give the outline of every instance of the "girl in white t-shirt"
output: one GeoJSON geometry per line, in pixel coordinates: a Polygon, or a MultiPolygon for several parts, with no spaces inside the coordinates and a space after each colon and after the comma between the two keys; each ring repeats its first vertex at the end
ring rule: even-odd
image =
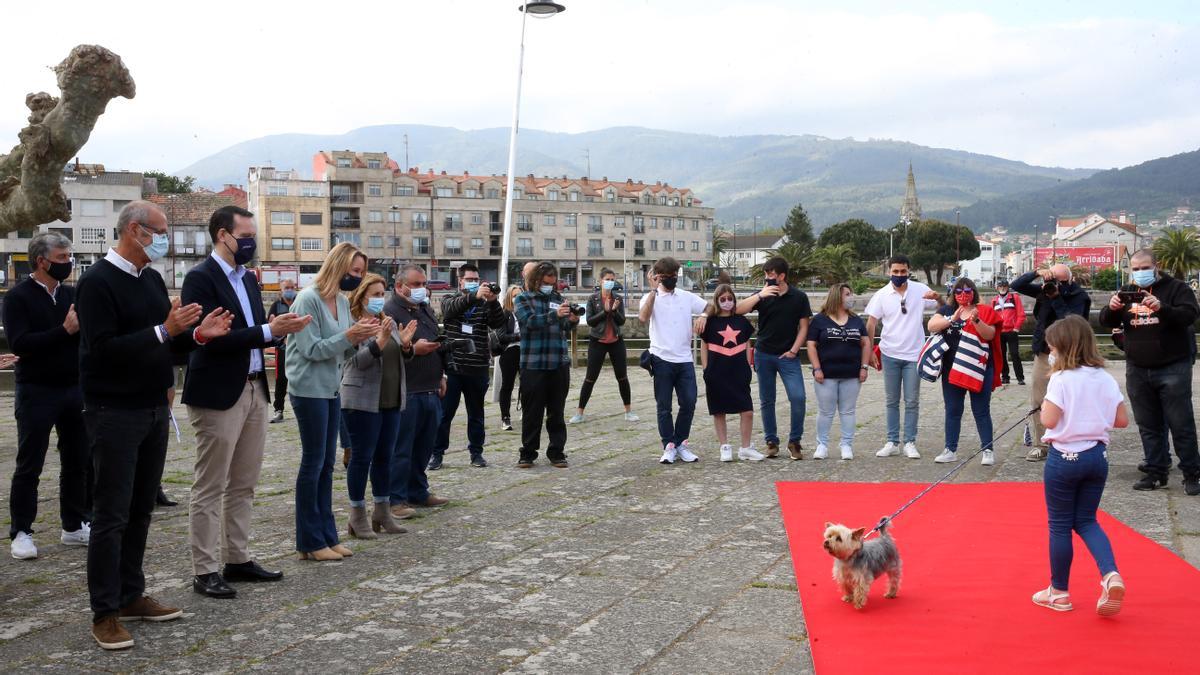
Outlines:
{"type": "Polygon", "coordinates": [[[1057,321],[1047,330],[1045,338],[1050,349],[1051,375],[1040,414],[1046,432],[1043,439],[1051,448],[1044,469],[1044,488],[1049,524],[1051,585],[1033,596],[1033,603],[1058,611],[1072,610],[1068,584],[1073,553],[1072,531],[1078,533],[1097,563],[1101,577],[1102,592],[1097,603],[1097,614],[1111,617],[1119,612],[1126,588],[1117,569],[1110,541],[1095,518],[1108,474],[1106,446],[1109,440],[1108,429],[1128,427],[1128,416],[1118,384],[1104,369],[1091,328],[1084,318],[1073,315],[1057,321]]]}

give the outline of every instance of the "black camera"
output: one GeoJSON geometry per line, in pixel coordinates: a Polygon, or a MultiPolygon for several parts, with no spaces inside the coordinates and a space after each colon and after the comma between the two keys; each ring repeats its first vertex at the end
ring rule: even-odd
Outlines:
{"type": "Polygon", "coordinates": [[[586,308],[581,305],[573,305],[569,304],[570,309],[571,313],[577,316],[582,316],[586,314],[586,308]]]}
{"type": "Polygon", "coordinates": [[[1042,285],[1042,293],[1049,297],[1053,297],[1059,294],[1059,282],[1056,280],[1047,280],[1042,285]]]}
{"type": "Polygon", "coordinates": [[[468,338],[459,338],[446,340],[447,347],[450,351],[457,352],[464,352],[468,354],[476,353],[476,346],[473,340],[468,338]]]}
{"type": "Polygon", "coordinates": [[[1135,287],[1131,288],[1127,287],[1117,293],[1118,297],[1123,304],[1127,306],[1131,306],[1141,303],[1145,298],[1147,294],[1143,291],[1135,287]]]}
{"type": "Polygon", "coordinates": [[[501,290],[499,284],[492,282],[487,282],[483,284],[494,294],[499,295],[501,290]]]}

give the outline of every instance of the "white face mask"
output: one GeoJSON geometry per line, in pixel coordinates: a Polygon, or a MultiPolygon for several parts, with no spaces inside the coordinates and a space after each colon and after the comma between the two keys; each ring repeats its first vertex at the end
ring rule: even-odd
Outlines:
{"type": "Polygon", "coordinates": [[[730,300],[721,300],[718,304],[722,311],[732,311],[735,305],[734,301],[730,300]]]}
{"type": "Polygon", "coordinates": [[[1056,354],[1053,352],[1051,352],[1048,357],[1048,363],[1052,368],[1056,362],[1056,354]]]}

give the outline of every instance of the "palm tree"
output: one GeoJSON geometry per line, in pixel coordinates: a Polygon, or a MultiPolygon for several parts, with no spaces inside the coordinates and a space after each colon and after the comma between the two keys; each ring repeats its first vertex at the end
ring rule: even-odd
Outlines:
{"type": "Polygon", "coordinates": [[[1159,266],[1169,271],[1171,275],[1178,279],[1186,281],[1188,272],[1195,269],[1200,268],[1200,239],[1194,229],[1173,229],[1155,242],[1152,247],[1159,266]]]}
{"type": "MultiPolygon", "coordinates": [[[[768,249],[764,251],[766,258],[781,257],[788,261],[789,272],[787,281],[789,285],[798,285],[800,281],[815,275],[811,261],[812,249],[796,242],[785,241],[778,249],[768,249]]],[[[752,282],[759,283],[763,281],[764,277],[761,263],[750,268],[749,272],[752,282]]]]}
{"type": "Polygon", "coordinates": [[[859,270],[856,251],[850,244],[839,244],[841,245],[819,247],[813,250],[809,257],[809,262],[816,275],[821,277],[822,281],[827,284],[843,283],[856,276],[859,270]]]}

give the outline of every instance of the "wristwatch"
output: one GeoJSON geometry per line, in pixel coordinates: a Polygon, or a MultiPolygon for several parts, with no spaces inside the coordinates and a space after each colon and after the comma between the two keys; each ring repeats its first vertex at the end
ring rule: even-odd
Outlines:
{"type": "Polygon", "coordinates": [[[869,366],[865,364],[864,364],[860,366],[861,371],[862,370],[869,370],[869,366]]]}

